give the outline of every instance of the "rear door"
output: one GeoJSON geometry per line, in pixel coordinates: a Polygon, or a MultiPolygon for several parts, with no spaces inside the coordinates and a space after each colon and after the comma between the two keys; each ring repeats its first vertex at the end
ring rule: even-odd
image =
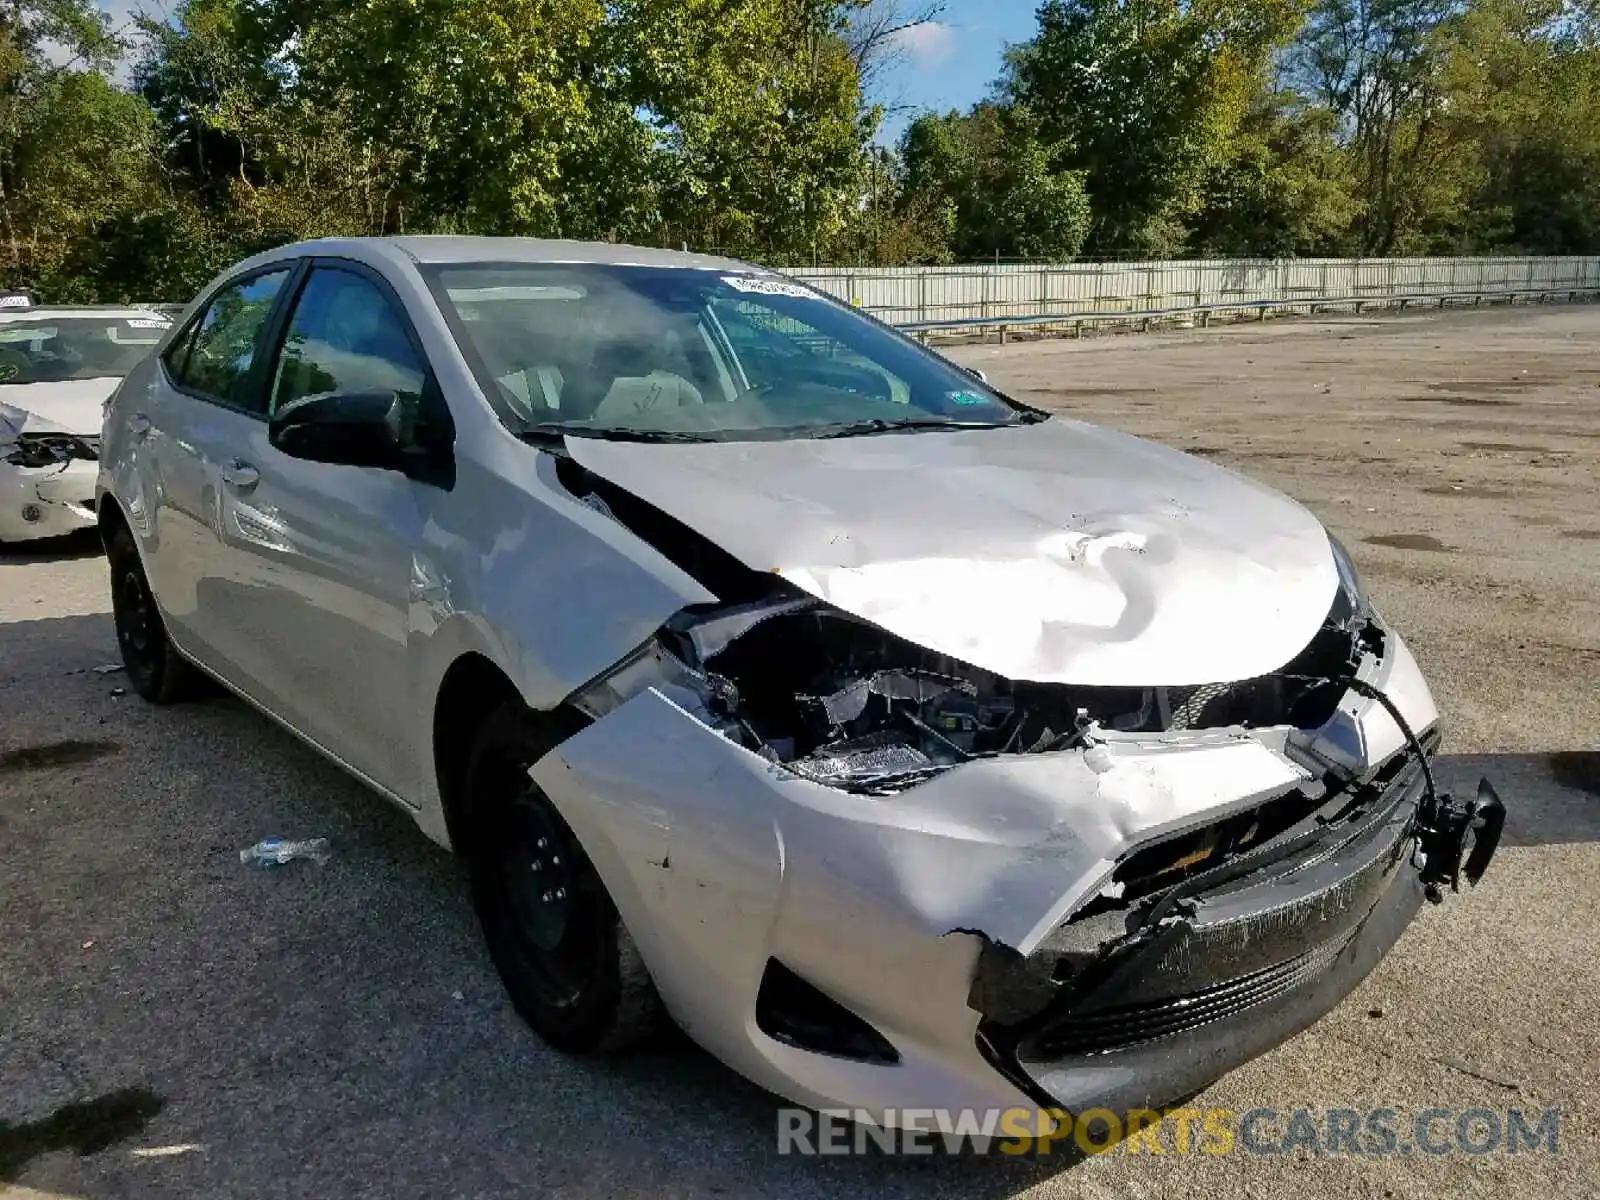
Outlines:
{"type": "Polygon", "coordinates": [[[238,686],[242,686],[245,664],[232,657],[230,629],[248,617],[260,601],[249,582],[229,576],[221,556],[223,530],[253,520],[247,501],[230,482],[234,461],[253,433],[263,427],[266,408],[264,347],[274,316],[298,267],[287,262],[232,280],[217,291],[163,356],[152,387],[139,398],[127,418],[128,435],[139,443],[133,451],[147,466],[149,478],[141,478],[140,491],[156,536],[145,540],[145,567],[174,638],[185,651],[238,686]]]}

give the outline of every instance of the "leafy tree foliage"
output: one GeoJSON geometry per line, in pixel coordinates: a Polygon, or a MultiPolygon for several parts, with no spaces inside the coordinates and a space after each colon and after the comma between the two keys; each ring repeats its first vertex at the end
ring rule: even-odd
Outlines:
{"type": "Polygon", "coordinates": [[[115,31],[92,0],[0,0],[0,285],[33,287],[54,300],[185,298],[228,261],[287,240],[321,235],[462,232],[610,239],[711,249],[771,261],[917,262],[1103,256],[1600,252],[1600,6],[1575,0],[1042,0],[1035,37],[1011,49],[992,96],[967,111],[917,117],[892,149],[873,144],[884,113],[870,98],[906,27],[937,15],[938,0],[182,0],[169,18],[115,31]]]}
{"type": "Polygon", "coordinates": [[[102,228],[139,211],[154,179],[156,121],[137,99],[114,87],[103,73],[121,50],[103,15],[87,0],[9,0],[0,6],[0,236],[7,278],[15,284],[41,285],[53,278],[77,247],[95,238],[102,228]]]}
{"type": "Polygon", "coordinates": [[[1352,252],[1351,230],[1359,212],[1350,165],[1337,140],[1337,117],[1328,109],[1308,104],[1293,92],[1261,90],[1239,120],[1229,151],[1208,164],[1201,188],[1201,202],[1189,229],[1189,242],[1196,253],[1209,257],[1283,257],[1299,255],[1337,256],[1352,252]]]}
{"type": "Polygon", "coordinates": [[[1038,10],[1039,32],[1033,40],[1010,50],[1004,84],[1011,97],[1030,109],[1061,166],[1084,170],[1094,209],[1092,248],[1168,253],[1182,246],[1182,221],[1196,206],[1206,169],[1227,155],[1239,118],[1261,77],[1271,51],[1293,32],[1299,15],[1292,0],[1046,0],[1038,10]]]}
{"type": "Polygon", "coordinates": [[[1080,252],[1092,217],[1082,172],[1055,170],[1046,149],[1032,133],[1024,111],[985,103],[968,114],[919,118],[906,132],[902,151],[905,162],[903,206],[942,206],[949,215],[948,251],[957,258],[1072,258],[1080,252]]]}

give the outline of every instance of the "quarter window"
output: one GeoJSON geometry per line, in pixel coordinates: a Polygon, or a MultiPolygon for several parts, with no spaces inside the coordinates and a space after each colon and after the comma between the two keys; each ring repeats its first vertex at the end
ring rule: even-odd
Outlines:
{"type": "Polygon", "coordinates": [[[180,387],[248,411],[264,411],[261,395],[251,390],[252,368],[264,326],[289,272],[287,268],[258,275],[223,289],[210,302],[189,336],[180,341],[175,354],[168,357],[168,366],[180,387]]]}

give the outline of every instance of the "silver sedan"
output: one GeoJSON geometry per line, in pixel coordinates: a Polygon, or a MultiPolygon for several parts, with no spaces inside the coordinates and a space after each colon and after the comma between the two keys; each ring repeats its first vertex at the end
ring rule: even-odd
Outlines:
{"type": "Polygon", "coordinates": [[[509,240],[408,238],[300,243],[243,262],[210,285],[115,394],[105,428],[96,510],[109,553],[117,630],[133,686],[162,703],[210,675],[349,770],[466,858],[487,944],[517,1010],[550,1043],[576,1053],[621,1046],[667,1013],[713,1054],[791,1100],[895,1124],[906,1110],[1143,1108],[1185,1096],[1317,1019],[1359,982],[1429,898],[1483,874],[1504,812],[1491,790],[1457,801],[1432,786],[1437,708],[1405,642],[1373,611],[1344,552],[1299,504],[1205,461],[1018,403],[884,325],[785,276],[735,261],[628,247],[509,240]]]}

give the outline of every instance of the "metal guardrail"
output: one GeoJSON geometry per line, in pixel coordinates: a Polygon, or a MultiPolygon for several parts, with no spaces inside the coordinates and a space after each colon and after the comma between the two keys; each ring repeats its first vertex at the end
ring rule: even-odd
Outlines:
{"type": "Polygon", "coordinates": [[[1544,258],[1486,258],[1270,260],[1208,260],[1135,263],[1090,263],[901,268],[795,268],[789,273],[892,324],[920,333],[978,327],[999,329],[1112,322],[1141,324],[1190,317],[1203,323],[1217,316],[1393,306],[1498,302],[1585,296],[1600,293],[1600,255],[1544,258]]]}
{"type": "MultiPolygon", "coordinates": [[[[1214,317],[1254,315],[1264,320],[1270,313],[1458,304],[1511,303],[1600,297],[1600,255],[1538,258],[1463,258],[1352,260],[1221,260],[1130,263],[1010,264],[952,267],[849,268],[792,267],[786,273],[922,338],[943,332],[997,330],[1003,343],[1009,330],[1061,328],[1071,334],[1097,324],[1150,325],[1189,319],[1206,326],[1214,317]]],[[[163,303],[144,306],[176,315],[185,305],[163,303]]]]}
{"type": "Polygon", "coordinates": [[[1368,308],[1398,307],[1402,311],[1413,305],[1432,304],[1441,308],[1451,305],[1514,304],[1519,300],[1536,300],[1542,304],[1552,299],[1576,302],[1581,298],[1600,298],[1600,285],[1582,287],[1478,293],[1423,293],[1379,298],[1342,296],[1258,301],[1220,302],[1142,310],[1080,311],[1032,316],[962,318],[904,323],[897,327],[920,336],[942,331],[998,330],[1000,342],[1004,345],[1008,329],[1061,326],[1071,328],[1075,335],[1081,333],[1081,326],[1097,324],[1137,324],[1147,331],[1154,323],[1193,317],[1205,328],[1213,315],[1254,313],[1262,320],[1272,312],[1305,310],[1310,313],[1347,308],[1359,313],[1368,308]]]}

